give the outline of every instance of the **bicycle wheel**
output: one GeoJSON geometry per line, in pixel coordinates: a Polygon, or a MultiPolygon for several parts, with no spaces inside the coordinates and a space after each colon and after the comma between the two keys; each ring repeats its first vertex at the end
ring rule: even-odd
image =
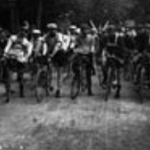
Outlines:
{"type": "Polygon", "coordinates": [[[146,72],[145,68],[141,68],[139,74],[140,72],[139,76],[139,80],[138,91],[137,91],[139,94],[140,102],[143,102],[144,98],[144,94],[145,96],[144,92],[146,84],[145,82],[146,80],[146,76],[145,78],[146,73],[145,70],[146,72]]]}
{"type": "Polygon", "coordinates": [[[79,94],[80,90],[80,84],[79,77],[76,76],[75,75],[71,84],[71,86],[70,95],[71,99],[76,99],[79,94]]]}
{"type": "Polygon", "coordinates": [[[52,83],[52,71],[50,67],[47,67],[45,71],[45,77],[43,85],[44,88],[46,93],[46,96],[49,96],[51,90],[52,91],[53,90],[52,83]]]}
{"type": "Polygon", "coordinates": [[[45,85],[46,81],[47,83],[45,76],[46,78],[46,74],[45,70],[40,69],[38,72],[35,81],[36,79],[35,93],[35,95],[37,102],[41,102],[44,98],[46,96],[45,85]]]}
{"type": "Polygon", "coordinates": [[[99,86],[102,87],[103,87],[103,77],[104,79],[103,75],[104,77],[103,72],[101,67],[99,67],[97,73],[98,71],[97,76],[99,82],[99,86]]]}
{"type": "Polygon", "coordinates": [[[3,76],[4,78],[3,72],[4,74],[3,70],[3,66],[1,62],[0,64],[0,81],[3,81],[3,76]]]}
{"type": "Polygon", "coordinates": [[[112,69],[110,66],[107,73],[107,78],[106,87],[105,100],[106,101],[108,101],[108,98],[111,92],[112,78],[112,69]]]}
{"type": "Polygon", "coordinates": [[[81,78],[80,83],[81,91],[84,92],[87,90],[88,90],[87,86],[88,88],[87,77],[86,70],[85,66],[82,66],[81,73],[81,78]]]}

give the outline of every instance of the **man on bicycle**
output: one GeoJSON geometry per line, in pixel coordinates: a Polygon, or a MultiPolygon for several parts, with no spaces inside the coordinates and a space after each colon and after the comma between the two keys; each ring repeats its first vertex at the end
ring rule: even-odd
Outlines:
{"type": "Polygon", "coordinates": [[[44,37],[44,39],[48,46],[48,54],[52,57],[54,57],[60,49],[62,44],[61,40],[59,39],[61,39],[61,35],[58,31],[58,25],[54,23],[50,23],[47,25],[48,31],[47,33],[44,37]]]}
{"type": "Polygon", "coordinates": [[[35,57],[46,56],[48,50],[47,49],[47,45],[44,39],[41,35],[41,31],[37,29],[33,29],[32,34],[31,42],[32,44],[33,50],[32,48],[32,53],[33,57],[35,57]]]}
{"type": "Polygon", "coordinates": [[[61,90],[60,92],[61,84],[61,77],[62,71],[61,73],[62,66],[63,68],[66,62],[66,55],[65,57],[66,49],[66,42],[65,44],[63,40],[66,39],[66,35],[65,38],[58,30],[58,25],[54,23],[51,23],[47,25],[48,31],[48,32],[45,36],[44,38],[48,46],[48,54],[51,58],[53,64],[56,69],[57,75],[57,84],[56,97],[60,97],[61,90]]]}
{"type": "Polygon", "coordinates": [[[16,59],[19,63],[24,64],[22,63],[27,63],[29,58],[32,53],[32,45],[27,39],[23,29],[21,29],[18,33],[17,35],[12,35],[9,39],[4,51],[4,57],[8,57],[9,60],[9,56],[13,56],[11,55],[15,56],[16,59]]]}
{"type": "Polygon", "coordinates": [[[6,46],[9,36],[9,32],[8,31],[4,29],[0,29],[0,58],[2,58],[4,53],[4,50],[6,46]]]}
{"type": "MultiPolygon", "coordinates": [[[[78,38],[77,41],[77,48],[75,48],[74,52],[78,57],[78,55],[82,57],[80,58],[83,59],[83,62],[81,62],[86,64],[86,66],[85,70],[86,72],[86,79],[87,83],[88,95],[91,96],[92,94],[92,72],[93,66],[92,57],[93,53],[92,49],[94,44],[94,40],[91,34],[91,29],[88,24],[83,24],[81,28],[81,33],[78,38]]],[[[75,70],[74,71],[76,74],[75,70]]]]}
{"type": "Polygon", "coordinates": [[[27,40],[26,35],[23,29],[22,29],[17,33],[19,34],[15,35],[10,36],[10,37],[6,46],[4,50],[4,59],[3,63],[4,67],[4,74],[5,78],[4,81],[6,84],[7,96],[6,102],[9,102],[9,89],[10,87],[8,83],[10,82],[9,79],[9,71],[15,70],[18,74],[18,80],[20,84],[19,83],[20,95],[22,97],[24,97],[24,93],[23,78],[23,70],[24,70],[26,65],[24,64],[28,63],[29,58],[32,52],[32,47],[31,43],[27,40]]]}
{"type": "MultiPolygon", "coordinates": [[[[134,83],[137,84],[138,84],[140,76],[139,71],[140,73],[141,66],[144,65],[149,64],[149,51],[148,53],[149,49],[149,34],[147,33],[145,28],[143,27],[142,27],[138,29],[137,36],[136,35],[135,40],[137,52],[137,54],[133,57],[133,61],[135,66],[135,71],[136,75],[134,81],[135,79],[134,83]]],[[[148,78],[150,78],[149,75],[150,77],[150,73],[149,73],[150,71],[147,71],[148,75],[148,78]]],[[[149,67],[150,66],[146,67],[149,68],[149,67]]]]}
{"type": "MultiPolygon", "coordinates": [[[[37,66],[40,65],[49,66],[47,53],[48,51],[47,45],[44,39],[41,35],[41,31],[40,30],[35,28],[35,29],[32,30],[31,42],[32,46],[32,54],[30,58],[31,65],[32,64],[37,66]]],[[[33,70],[33,75],[37,70],[39,68],[34,67],[35,70],[33,70]]]]}
{"type": "Polygon", "coordinates": [[[71,71],[71,66],[74,55],[74,53],[73,52],[76,47],[77,43],[77,36],[76,29],[77,31],[77,26],[73,25],[72,24],[69,28],[69,36],[66,53],[65,55],[66,55],[67,64],[67,68],[65,69],[67,69],[67,73],[64,77],[63,81],[64,81],[68,78],[69,78],[71,71]]]}
{"type": "MultiPolygon", "coordinates": [[[[123,52],[121,48],[119,47],[118,40],[118,36],[116,35],[115,26],[110,26],[108,29],[107,34],[108,32],[107,38],[106,45],[102,52],[102,65],[103,77],[104,77],[102,82],[105,87],[106,84],[108,75],[107,73],[109,66],[116,67],[114,68],[118,71],[117,72],[114,82],[113,81],[114,86],[119,86],[121,89],[120,76],[120,69],[122,66],[124,61],[123,60],[123,52]]],[[[116,97],[120,96],[117,93],[116,97]]]]}

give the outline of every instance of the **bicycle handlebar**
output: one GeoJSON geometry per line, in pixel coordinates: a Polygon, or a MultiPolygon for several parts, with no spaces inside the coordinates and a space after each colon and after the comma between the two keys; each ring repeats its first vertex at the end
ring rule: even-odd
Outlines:
{"type": "Polygon", "coordinates": [[[7,54],[6,52],[5,56],[6,58],[17,59],[17,56],[14,54],[7,54]]]}

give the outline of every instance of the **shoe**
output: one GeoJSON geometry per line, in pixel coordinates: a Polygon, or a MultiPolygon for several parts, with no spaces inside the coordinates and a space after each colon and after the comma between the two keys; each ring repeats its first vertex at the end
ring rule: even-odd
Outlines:
{"type": "Polygon", "coordinates": [[[57,98],[61,97],[60,96],[60,90],[57,90],[55,96],[57,98]]]}
{"type": "Polygon", "coordinates": [[[93,95],[92,91],[88,91],[88,96],[93,96],[93,95]]]}
{"type": "Polygon", "coordinates": [[[96,73],[95,69],[92,69],[92,76],[95,76],[96,74],[96,73]]]}
{"type": "Polygon", "coordinates": [[[51,92],[54,90],[54,87],[50,86],[49,89],[51,92]]]}
{"type": "Polygon", "coordinates": [[[7,99],[3,102],[6,104],[9,103],[10,99],[9,101],[9,98],[5,98],[7,99]]]}
{"type": "Polygon", "coordinates": [[[24,98],[24,93],[21,92],[20,95],[21,98],[24,98]]]}
{"type": "Polygon", "coordinates": [[[116,99],[120,98],[120,94],[118,93],[116,93],[115,96],[116,99]]]}

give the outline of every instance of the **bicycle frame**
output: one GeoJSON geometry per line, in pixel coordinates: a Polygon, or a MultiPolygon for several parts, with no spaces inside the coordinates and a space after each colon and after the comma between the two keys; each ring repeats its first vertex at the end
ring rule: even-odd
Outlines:
{"type": "MultiPolygon", "coordinates": [[[[114,88],[117,88],[116,95],[117,98],[120,94],[120,85],[119,81],[120,83],[119,78],[119,71],[117,67],[116,68],[115,64],[113,64],[113,60],[109,61],[112,62],[111,64],[109,63],[107,67],[108,67],[107,70],[107,75],[106,88],[105,101],[107,101],[110,94],[111,94],[111,90],[114,88]],[[113,83],[116,79],[117,81],[117,83],[113,84],[115,83],[113,83]]],[[[107,58],[110,59],[112,58],[107,58]]]]}

